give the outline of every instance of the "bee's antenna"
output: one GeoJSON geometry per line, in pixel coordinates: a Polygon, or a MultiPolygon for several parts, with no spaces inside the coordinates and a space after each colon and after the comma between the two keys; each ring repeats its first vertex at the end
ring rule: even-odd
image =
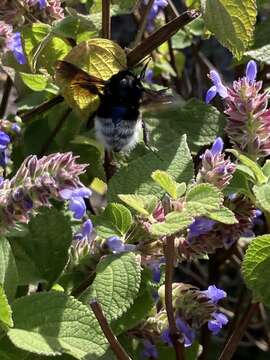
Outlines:
{"type": "Polygon", "coordinates": [[[139,80],[142,81],[142,80],[145,76],[146,70],[148,66],[150,61],[152,60],[151,57],[149,57],[142,70],[140,75],[139,80]]]}

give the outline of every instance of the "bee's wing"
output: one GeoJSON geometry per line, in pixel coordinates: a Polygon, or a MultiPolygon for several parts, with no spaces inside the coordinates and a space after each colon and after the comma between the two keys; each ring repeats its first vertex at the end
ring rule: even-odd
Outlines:
{"type": "Polygon", "coordinates": [[[80,92],[82,92],[84,97],[88,91],[88,95],[96,95],[100,94],[100,90],[102,90],[105,84],[104,80],[89,74],[72,64],[68,62],[59,60],[56,64],[56,78],[61,81],[65,81],[68,82],[68,86],[75,92],[78,92],[78,97],[80,92]]]}
{"type": "Polygon", "coordinates": [[[158,91],[156,90],[152,90],[148,88],[144,88],[142,101],[142,105],[145,106],[153,104],[151,103],[160,104],[169,104],[173,102],[173,96],[171,95],[166,94],[167,89],[163,89],[158,91]]]}

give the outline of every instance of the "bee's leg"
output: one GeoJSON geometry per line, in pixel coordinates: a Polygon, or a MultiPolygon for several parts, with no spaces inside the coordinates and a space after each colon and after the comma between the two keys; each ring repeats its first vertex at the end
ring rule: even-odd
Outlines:
{"type": "Polygon", "coordinates": [[[145,121],[142,118],[141,122],[142,120],[143,137],[143,140],[145,144],[145,146],[149,148],[150,147],[149,144],[149,135],[146,125],[145,121]]]}
{"type": "Polygon", "coordinates": [[[104,169],[106,177],[106,180],[109,181],[111,177],[115,174],[116,168],[116,164],[114,160],[113,159],[113,155],[112,151],[106,150],[105,149],[104,165],[104,169]]]}

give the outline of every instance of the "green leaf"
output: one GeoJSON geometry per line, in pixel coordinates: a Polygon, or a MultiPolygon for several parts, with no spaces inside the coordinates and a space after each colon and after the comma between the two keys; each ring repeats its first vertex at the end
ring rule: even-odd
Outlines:
{"type": "Polygon", "coordinates": [[[143,319],[147,317],[148,314],[151,310],[153,308],[154,302],[152,294],[152,289],[148,285],[146,280],[145,271],[141,274],[143,275],[139,292],[133,304],[125,314],[117,320],[112,322],[111,326],[115,334],[118,335],[128,330],[133,328],[139,324],[143,319]]]}
{"type": "Polygon", "coordinates": [[[253,188],[253,191],[256,197],[256,201],[258,205],[259,206],[264,210],[268,212],[270,212],[270,183],[259,186],[255,185],[253,188]]]}
{"type": "Polygon", "coordinates": [[[62,59],[68,54],[71,49],[70,44],[65,40],[59,37],[53,36],[50,26],[42,23],[35,23],[22,29],[22,37],[26,54],[30,65],[33,70],[37,70],[41,68],[45,68],[49,74],[53,75],[55,71],[55,62],[60,59],[62,59]]]}
{"type": "Polygon", "coordinates": [[[76,40],[78,36],[86,31],[88,31],[92,30],[92,31],[96,30],[96,28],[92,21],[91,21],[89,16],[83,16],[80,14],[76,14],[78,15],[70,15],[65,17],[65,18],[55,21],[52,26],[52,32],[56,35],[58,35],[62,37],[71,38],[75,40],[76,40]]]}
{"type": "Polygon", "coordinates": [[[192,215],[192,216],[205,215],[214,211],[220,209],[223,202],[223,195],[219,189],[210,184],[199,184],[193,186],[187,191],[186,198],[186,208],[185,206],[186,211],[192,215]]]}
{"type": "Polygon", "coordinates": [[[225,117],[214,107],[197,100],[191,99],[182,108],[178,105],[166,111],[160,111],[160,110],[148,112],[144,114],[144,120],[146,121],[147,129],[150,134],[151,145],[152,145],[158,149],[177,140],[181,134],[188,134],[187,141],[191,150],[197,152],[201,146],[207,145],[215,140],[218,135],[222,136],[225,125],[225,117]]]}
{"type": "Polygon", "coordinates": [[[237,168],[233,175],[233,177],[228,186],[224,189],[224,193],[227,195],[235,193],[241,193],[247,195],[245,196],[249,196],[251,192],[249,186],[247,176],[241,171],[237,168]]]}
{"type": "Polygon", "coordinates": [[[240,59],[245,51],[249,46],[253,38],[253,34],[256,21],[257,11],[255,0],[201,0],[204,20],[207,28],[215,35],[219,42],[230,50],[236,58],[240,59]]]}
{"type": "Polygon", "coordinates": [[[93,356],[100,356],[104,354],[108,346],[101,329],[92,311],[86,306],[74,298],[68,296],[62,292],[54,291],[38,293],[17,299],[13,304],[12,308],[13,312],[14,328],[10,329],[7,334],[10,340],[20,349],[43,355],[59,355],[65,353],[69,354],[80,360],[93,356]]]}
{"type": "Polygon", "coordinates": [[[231,149],[227,151],[231,153],[236,157],[237,157],[240,162],[251,170],[256,178],[259,185],[264,183],[267,182],[267,179],[263,172],[261,168],[257,163],[246,156],[240,153],[236,150],[233,150],[231,149]]]}
{"type": "Polygon", "coordinates": [[[187,212],[180,212],[174,211],[165,216],[165,220],[164,222],[160,222],[152,224],[150,228],[150,233],[156,236],[170,235],[178,232],[188,227],[194,220],[187,212]]]}
{"type": "Polygon", "coordinates": [[[164,171],[156,170],[157,171],[153,172],[151,176],[154,181],[164,190],[175,200],[177,199],[177,182],[173,180],[172,176],[171,176],[164,171]]]}
{"type": "Polygon", "coordinates": [[[54,208],[49,209],[45,208],[35,217],[30,220],[29,227],[29,233],[25,238],[12,239],[11,243],[17,263],[20,279],[20,284],[27,284],[33,282],[43,281],[48,283],[48,287],[52,286],[55,281],[57,280],[68,260],[68,250],[72,240],[72,235],[70,222],[70,218],[54,208]]]}
{"type": "Polygon", "coordinates": [[[4,329],[7,327],[13,327],[12,312],[8,302],[6,295],[2,286],[1,284],[0,287],[0,327],[2,322],[3,325],[4,323],[4,329]]]}
{"type": "Polygon", "coordinates": [[[112,178],[109,183],[108,196],[110,202],[116,199],[118,194],[128,194],[135,193],[141,195],[154,195],[160,198],[162,197],[164,193],[160,188],[151,178],[151,174],[157,169],[165,171],[170,175],[174,177],[176,181],[180,181],[187,182],[191,180],[193,176],[193,162],[186,141],[186,137],[183,136],[176,141],[161,147],[156,153],[150,152],[129,162],[127,166],[121,168],[112,178]]]}
{"type": "Polygon", "coordinates": [[[134,253],[124,253],[119,255],[109,255],[100,261],[96,269],[96,277],[92,285],[82,294],[81,299],[82,302],[88,304],[91,300],[96,299],[100,302],[106,317],[109,321],[117,319],[123,315],[132,305],[139,291],[141,279],[141,272],[140,263],[134,253]]]}
{"type": "Polygon", "coordinates": [[[21,72],[20,75],[24,84],[32,90],[35,91],[41,91],[46,90],[55,94],[58,92],[58,87],[50,82],[48,78],[44,75],[39,74],[35,74],[25,73],[21,72]]]}
{"type": "Polygon", "coordinates": [[[262,168],[262,170],[265,176],[269,178],[270,176],[270,161],[268,158],[262,168]]]}
{"type": "Polygon", "coordinates": [[[18,283],[18,274],[15,260],[9,242],[4,237],[0,237],[0,283],[3,287],[5,293],[10,302],[12,301],[15,295],[18,283]]]}
{"type": "Polygon", "coordinates": [[[207,215],[207,217],[211,218],[213,220],[226,224],[233,224],[238,223],[238,221],[235,216],[233,212],[229,209],[223,206],[221,208],[210,212],[207,215]]]}
{"type": "Polygon", "coordinates": [[[122,237],[127,233],[130,228],[132,224],[132,216],[130,210],[125,207],[124,205],[115,203],[111,203],[107,205],[105,210],[101,215],[92,217],[95,226],[95,230],[97,234],[105,238],[116,235],[122,237]]]}
{"type": "Polygon", "coordinates": [[[157,200],[158,200],[155,196],[149,195],[125,195],[121,194],[117,196],[126,204],[138,212],[142,215],[149,216],[154,210],[157,204],[157,200]]]}
{"type": "Polygon", "coordinates": [[[269,285],[270,271],[270,234],[259,236],[253,239],[246,252],[242,266],[243,275],[247,285],[253,292],[255,297],[255,300],[264,302],[268,306],[270,306],[270,289],[269,285]]]}

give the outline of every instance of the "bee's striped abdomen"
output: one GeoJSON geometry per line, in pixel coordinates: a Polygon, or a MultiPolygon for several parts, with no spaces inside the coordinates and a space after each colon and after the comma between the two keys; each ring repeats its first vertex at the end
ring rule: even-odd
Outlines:
{"type": "Polygon", "coordinates": [[[118,121],[112,118],[103,118],[97,115],[96,114],[95,121],[95,126],[96,136],[98,140],[102,143],[107,150],[111,150],[116,152],[123,151],[128,151],[135,147],[139,139],[140,132],[142,127],[141,123],[141,119],[133,120],[118,119],[118,121]]]}

